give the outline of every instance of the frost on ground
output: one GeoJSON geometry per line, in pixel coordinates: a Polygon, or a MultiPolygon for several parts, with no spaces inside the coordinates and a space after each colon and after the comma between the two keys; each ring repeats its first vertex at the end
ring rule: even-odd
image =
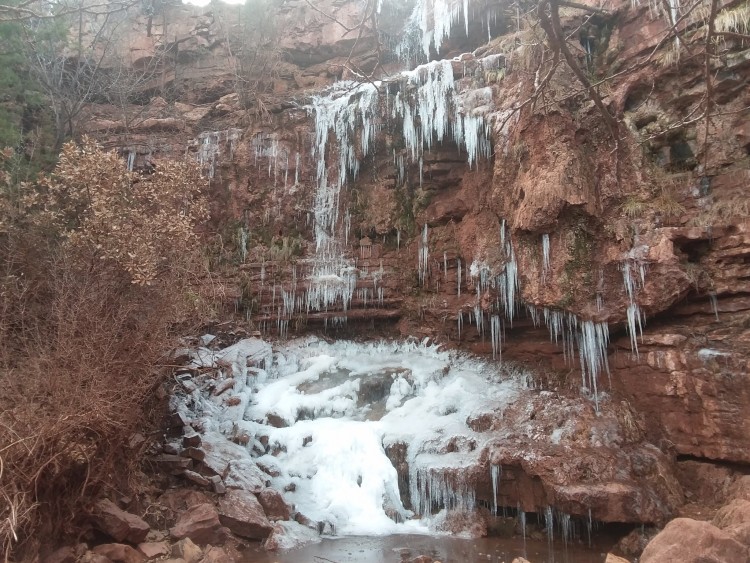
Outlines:
{"type": "MultiPolygon", "coordinates": [[[[223,350],[213,351],[203,346],[192,351],[192,366],[214,371],[194,378],[196,389],[173,396],[173,407],[202,427],[208,458],[229,488],[242,488],[256,493],[267,485],[277,490],[293,508],[293,518],[319,533],[342,535],[378,535],[398,533],[428,533],[444,530],[446,516],[439,511],[471,512],[477,508],[477,486],[489,480],[491,468],[505,463],[499,453],[530,466],[561,455],[576,456],[582,438],[588,448],[607,448],[622,441],[616,419],[595,417],[602,422],[590,425],[593,408],[582,398],[553,401],[554,393],[531,389],[529,373],[514,367],[442,350],[437,346],[417,342],[331,343],[309,336],[274,347],[258,339],[246,339],[223,350]],[[577,426],[578,419],[586,419],[588,431],[584,435],[577,426]]],[[[314,537],[291,522],[273,532],[277,545],[287,547],[314,537]]],[[[491,495],[497,506],[499,479],[494,474],[491,495]]],[[[564,470],[557,472],[561,483],[567,484],[564,470]]]]}

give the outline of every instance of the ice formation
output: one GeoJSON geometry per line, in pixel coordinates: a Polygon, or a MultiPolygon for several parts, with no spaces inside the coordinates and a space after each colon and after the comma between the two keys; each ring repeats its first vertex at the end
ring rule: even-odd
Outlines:
{"type": "Polygon", "coordinates": [[[232,128],[222,131],[209,131],[201,133],[197,140],[198,147],[197,160],[203,172],[209,179],[213,179],[215,175],[216,167],[222,155],[222,149],[228,149],[228,155],[226,155],[230,161],[233,156],[236,143],[241,137],[242,131],[236,128],[232,128]]]}
{"type": "Polygon", "coordinates": [[[637,337],[641,334],[645,323],[645,316],[636,300],[638,292],[642,289],[645,284],[645,276],[646,266],[644,261],[634,256],[637,252],[633,251],[625,260],[621,262],[620,267],[623,277],[623,283],[626,295],[628,298],[628,305],[626,314],[627,322],[627,327],[630,338],[632,352],[637,358],[638,352],[637,337]]]}
{"type": "Polygon", "coordinates": [[[418,248],[418,277],[420,285],[424,286],[429,270],[429,244],[428,237],[429,233],[428,226],[425,222],[418,248]]]}
{"type": "Polygon", "coordinates": [[[407,21],[402,41],[397,47],[396,52],[402,60],[408,61],[421,57],[429,60],[431,47],[439,53],[444,40],[449,37],[452,29],[460,19],[463,19],[465,32],[468,37],[469,29],[469,0],[417,0],[413,10],[407,21]]]}
{"type": "Polygon", "coordinates": [[[360,344],[341,341],[330,344],[311,337],[291,341],[272,353],[269,345],[250,338],[217,353],[202,347],[193,353],[196,366],[226,366],[234,380],[233,393],[240,403],[227,408],[221,398],[193,391],[177,409],[192,408],[192,417],[202,416],[206,439],[214,445],[221,434],[250,436],[247,448],[228,442],[223,447],[232,451],[232,467],[249,467],[231,479],[252,479],[257,470],[248,465],[252,456],[259,467],[268,469],[272,477],[263,474],[296,510],[329,533],[347,535],[428,532],[433,515],[446,508],[469,509],[476,505],[476,494],[465,473],[481,463],[482,450],[492,442],[492,435],[475,432],[467,424],[468,418],[501,409],[520,398],[525,389],[525,377],[509,368],[418,342],[360,344]],[[399,477],[388,454],[392,447],[405,445],[409,487],[408,505],[404,507],[399,490],[399,477]]]}

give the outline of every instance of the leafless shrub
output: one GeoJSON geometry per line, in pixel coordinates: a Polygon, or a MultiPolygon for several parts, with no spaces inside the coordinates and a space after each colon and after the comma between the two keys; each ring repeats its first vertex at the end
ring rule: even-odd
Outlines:
{"type": "Polygon", "coordinates": [[[193,230],[204,214],[200,188],[202,184],[193,164],[175,163],[158,166],[155,174],[140,177],[126,171],[125,163],[88,142],[79,147],[68,145],[53,176],[20,191],[25,195],[10,200],[10,190],[0,182],[3,217],[0,230],[0,373],[0,543],[5,558],[27,554],[35,548],[34,539],[69,532],[91,500],[113,488],[124,490],[139,460],[138,451],[128,451],[129,438],[148,421],[154,388],[163,381],[164,354],[172,344],[172,324],[190,318],[195,302],[198,241],[193,230]]]}

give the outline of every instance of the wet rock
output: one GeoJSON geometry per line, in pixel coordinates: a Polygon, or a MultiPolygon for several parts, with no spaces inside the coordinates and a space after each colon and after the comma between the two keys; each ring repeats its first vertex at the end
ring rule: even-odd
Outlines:
{"type": "Polygon", "coordinates": [[[258,493],[270,484],[268,478],[257,466],[253,460],[249,459],[237,459],[232,461],[227,474],[224,480],[225,485],[229,489],[240,489],[256,493],[258,493]]]}
{"type": "Polygon", "coordinates": [[[226,538],[226,534],[222,527],[217,510],[213,504],[206,503],[193,506],[189,508],[179,516],[175,526],[171,528],[170,535],[175,539],[189,538],[194,542],[200,545],[204,545],[208,544],[219,545],[223,544],[226,538]]]}
{"type": "Polygon", "coordinates": [[[234,559],[223,549],[221,547],[211,546],[207,550],[202,560],[203,563],[233,563],[234,559]]]}
{"type": "Polygon", "coordinates": [[[274,523],[272,532],[265,541],[263,545],[266,550],[273,551],[281,549],[287,550],[296,548],[302,545],[315,542],[320,542],[321,538],[317,531],[296,522],[290,521],[279,522],[274,523]]]}
{"type": "Polygon", "coordinates": [[[189,420],[185,414],[178,412],[171,414],[169,421],[169,426],[173,429],[177,428],[181,429],[189,425],[189,420]]]}
{"type": "Polygon", "coordinates": [[[452,535],[468,538],[487,537],[487,523],[484,517],[479,511],[457,510],[442,510],[434,519],[433,525],[435,530],[441,532],[446,532],[452,535]]]}
{"type": "Polygon", "coordinates": [[[284,500],[282,495],[276,490],[268,488],[263,490],[258,493],[257,497],[265,513],[269,520],[290,520],[291,508],[284,500]]]}
{"type": "Polygon", "coordinates": [[[96,503],[92,517],[92,522],[94,526],[119,542],[125,541],[133,543],[139,543],[144,541],[149,531],[150,527],[144,520],[137,516],[122,510],[109,500],[105,499],[96,503]]]}
{"type": "Polygon", "coordinates": [[[188,448],[196,448],[200,446],[202,441],[201,436],[196,432],[192,428],[188,427],[188,431],[183,435],[182,441],[183,447],[188,448]]]}
{"type": "Polygon", "coordinates": [[[284,428],[288,426],[287,422],[279,415],[273,413],[267,414],[267,424],[275,428],[284,428]]]}
{"type": "Polygon", "coordinates": [[[193,447],[188,447],[181,451],[179,455],[183,457],[189,458],[199,462],[205,459],[205,451],[199,448],[193,447]]]}
{"type": "Polygon", "coordinates": [[[180,451],[180,446],[176,443],[165,443],[162,449],[163,453],[170,455],[178,455],[180,451]]]}
{"type": "Polygon", "coordinates": [[[619,551],[628,556],[633,557],[639,557],[649,542],[657,535],[658,531],[656,528],[639,528],[633,530],[619,541],[616,546],[619,551]]]}
{"type": "Polygon", "coordinates": [[[207,487],[211,486],[211,481],[207,478],[193,471],[187,470],[183,472],[182,476],[186,479],[199,486],[203,487],[207,487]]]}
{"type": "Polygon", "coordinates": [[[678,518],[668,523],[666,527],[647,545],[640,559],[641,563],[747,563],[749,554],[747,547],[741,544],[726,533],[710,523],[697,521],[686,518],[678,518]]]}
{"type": "Polygon", "coordinates": [[[167,555],[169,555],[170,551],[169,545],[165,540],[160,542],[146,542],[138,544],[138,549],[146,558],[151,559],[167,555]]]}
{"type": "Polygon", "coordinates": [[[203,556],[203,550],[198,546],[189,538],[183,538],[173,546],[173,555],[180,558],[188,563],[197,563],[203,556]]]}
{"type": "Polygon", "coordinates": [[[224,393],[233,387],[236,381],[232,378],[228,378],[218,383],[214,389],[211,394],[214,396],[218,396],[224,393]]]}
{"type": "Polygon", "coordinates": [[[135,549],[130,546],[123,544],[102,544],[92,549],[93,553],[103,556],[116,563],[141,563],[146,560],[146,557],[135,549]]]}
{"type": "Polygon", "coordinates": [[[265,539],[274,528],[266,516],[260,503],[254,494],[247,491],[232,489],[219,501],[219,514],[221,523],[237,535],[252,539],[265,539]]]}
{"type": "Polygon", "coordinates": [[[192,460],[178,455],[168,454],[162,454],[151,458],[152,461],[162,468],[163,470],[172,474],[178,474],[192,465],[192,460]]]}
{"type": "Polygon", "coordinates": [[[213,492],[217,494],[225,494],[227,489],[222,480],[219,476],[213,476],[209,478],[213,492]]]}
{"type": "Polygon", "coordinates": [[[630,563],[628,560],[622,557],[617,556],[611,553],[608,553],[607,555],[604,563],[630,563]]]}
{"type": "Polygon", "coordinates": [[[217,353],[218,360],[225,365],[231,366],[233,375],[240,376],[243,372],[243,368],[250,367],[258,367],[264,365],[267,358],[271,357],[272,351],[271,345],[260,339],[254,338],[245,338],[217,353]]]}
{"type": "Polygon", "coordinates": [[[223,435],[216,433],[206,433],[203,438],[203,449],[206,453],[205,457],[199,467],[199,472],[208,477],[217,476],[223,479],[227,488],[237,488],[257,492],[265,488],[267,479],[249,456],[247,449],[226,439],[223,435]]]}

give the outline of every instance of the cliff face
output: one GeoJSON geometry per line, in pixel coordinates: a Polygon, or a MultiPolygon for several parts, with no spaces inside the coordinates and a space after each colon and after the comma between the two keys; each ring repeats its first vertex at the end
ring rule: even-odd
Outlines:
{"type": "Polygon", "coordinates": [[[710,58],[703,55],[706,27],[699,19],[680,19],[682,58],[674,61],[673,40],[664,39],[672,26],[646,6],[609,0],[592,10],[560,8],[561,25],[577,46],[574,55],[618,125],[616,142],[601,113],[569,67],[560,63],[542,91],[537,90],[547,70],[540,29],[521,25],[520,14],[491,2],[472,2],[469,18],[457,17],[438,54],[432,43],[431,58],[444,60],[406,77],[397,75],[400,62],[381,51],[399,44],[409,10],[383,3],[380,36],[363,22],[363,7],[356,1],[308,3],[294,0],[273,4],[262,30],[245,26],[241,8],[220,5],[204,8],[165,5],[157,15],[136,17],[119,47],[133,69],[161,57],[159,70],[143,88],[143,105],[93,106],[84,127],[108,146],[118,147],[136,168],[185,155],[198,159],[211,179],[215,226],[232,245],[238,303],[263,331],[286,333],[320,322],[327,326],[384,319],[400,334],[432,337],[456,347],[498,356],[502,333],[502,358],[538,364],[551,389],[578,391],[581,365],[589,394],[594,382],[643,421],[644,438],[679,459],[750,464],[750,355],[750,213],[745,192],[750,179],[750,52],[748,42],[724,37],[710,58]],[[414,153],[401,108],[410,95],[418,111],[422,93],[434,87],[449,72],[455,112],[465,116],[461,131],[414,153]],[[311,280],[324,278],[322,248],[333,237],[347,263],[346,287],[326,285],[311,307],[311,280]],[[320,202],[320,161],[332,184],[348,169],[349,179],[335,197],[336,217],[322,228],[330,208],[320,202]],[[349,154],[335,144],[336,124],[344,113],[359,130],[372,126],[371,143],[352,133],[349,154]],[[320,93],[337,80],[355,78],[356,70],[384,80],[369,91],[367,81],[328,97],[320,93]],[[338,165],[342,152],[357,166],[338,165]],[[330,109],[349,95],[339,114],[330,109]],[[377,102],[363,102],[377,90],[377,102]],[[322,124],[323,107],[332,121],[322,124]]]}

